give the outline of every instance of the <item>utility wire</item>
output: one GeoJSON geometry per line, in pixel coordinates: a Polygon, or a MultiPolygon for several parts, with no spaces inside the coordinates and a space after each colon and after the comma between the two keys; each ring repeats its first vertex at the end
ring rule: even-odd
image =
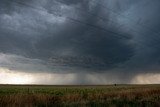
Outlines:
{"type": "MultiPolygon", "coordinates": [[[[74,22],[88,26],[90,26],[90,27],[105,31],[105,32],[109,33],[108,32],[113,34],[115,35],[111,35],[121,39],[124,38],[122,39],[126,38],[125,39],[129,38],[129,37],[122,34],[117,33],[112,31],[99,26],[93,24],[87,23],[83,21],[73,18],[69,17],[66,17],[67,19],[72,21],[73,22],[74,22]]],[[[40,11],[38,10],[44,11],[44,9],[39,8],[32,5],[17,1],[11,0],[13,1],[6,0],[9,2],[13,2],[17,4],[23,5],[37,10],[40,11]]],[[[102,20],[106,20],[102,17],[98,17],[102,20]]],[[[91,13],[87,11],[87,13],[88,13],[92,15],[95,15],[91,13]]],[[[107,8],[106,6],[105,8],[107,8]]]]}
{"type": "MultiPolygon", "coordinates": [[[[82,10],[81,8],[75,7],[77,10],[81,10],[82,13],[87,13],[91,15],[94,17],[96,16],[98,19],[102,20],[104,23],[107,23],[105,21],[108,21],[114,24],[118,25],[118,23],[110,19],[108,19],[108,20],[105,18],[101,16],[97,16],[97,14],[87,11],[82,10]]],[[[133,30],[132,28],[129,28],[130,31],[143,35],[147,35],[145,33],[143,34],[142,32],[138,32],[139,31],[133,30]]],[[[159,41],[157,40],[157,38],[154,38],[154,41],[157,41],[159,43],[159,41]]],[[[120,24],[118,28],[119,28],[125,24],[121,24],[121,25],[120,24]]],[[[138,42],[142,42],[143,40],[139,39],[138,42]]],[[[77,22],[79,22],[79,20],[76,20],[77,22]]],[[[132,27],[134,27],[132,26],[132,27]]],[[[74,20],[75,21],[75,20],[74,20]]],[[[141,26],[142,27],[142,26],[141,26]]]]}
{"type": "MultiPolygon", "coordinates": [[[[112,35],[112,36],[122,39],[122,38],[125,39],[131,38],[122,34],[117,33],[107,29],[93,24],[87,23],[83,21],[70,17],[66,17],[67,19],[77,23],[92,27],[93,28],[94,28],[104,31],[108,33],[111,33],[115,35],[112,35]]],[[[44,10],[37,7],[33,6],[29,4],[24,3],[17,1],[11,0],[13,1],[8,0],[6,1],[11,2],[22,5],[35,9],[39,11],[39,10],[44,11],[44,10]]],[[[52,11],[54,11],[53,9],[52,11]]]]}
{"type": "MultiPolygon", "coordinates": [[[[101,7],[106,9],[107,12],[107,10],[112,12],[113,13],[117,14],[118,16],[122,16],[123,18],[130,19],[128,20],[135,22],[135,24],[136,22],[138,26],[139,24],[139,28],[140,26],[143,30],[145,28],[152,32],[156,34],[159,34],[157,35],[160,40],[159,33],[155,33],[155,31],[153,29],[142,23],[138,23],[137,22],[136,20],[132,19],[128,16],[122,14],[118,12],[111,8],[109,8],[105,6],[103,6],[105,5],[98,2],[96,3],[101,6],[101,7]]],[[[149,2],[154,2],[150,0],[146,1],[148,2],[145,2],[143,6],[140,7],[146,6],[144,5],[151,3],[149,2]]],[[[139,6],[138,4],[136,7],[139,6]]]]}
{"type": "Polygon", "coordinates": [[[105,31],[105,32],[115,34],[113,36],[119,37],[117,38],[124,38],[129,39],[129,37],[115,32],[109,30],[99,26],[96,26],[96,25],[84,22],[70,17],[66,17],[70,20],[81,24],[88,26],[98,29],[105,31]],[[118,36],[115,35],[120,35],[118,36]]]}
{"type": "MultiPolygon", "coordinates": [[[[101,6],[101,7],[106,9],[118,15],[119,16],[121,16],[128,19],[129,20],[133,21],[133,22],[137,23],[138,26],[142,28],[143,30],[144,28],[149,30],[150,31],[154,33],[152,34],[155,34],[154,30],[151,29],[147,26],[143,24],[139,23],[138,24],[136,20],[132,19],[130,19],[130,17],[123,15],[113,9],[109,8],[98,2],[96,3],[101,6]]],[[[82,10],[81,12],[90,14],[91,15],[94,17],[95,16],[106,23],[105,21],[109,21],[116,24],[117,26],[118,24],[118,23],[110,19],[106,20],[107,19],[101,16],[97,16],[97,14],[87,11],[85,11],[80,8],[76,7],[74,7],[78,10],[82,10]]],[[[146,35],[144,32],[144,34],[141,32],[139,32],[130,28],[129,30],[131,30],[131,31],[142,35],[146,35]]],[[[157,38],[159,38],[159,34],[154,36],[158,36],[158,37],[156,38],[155,38],[151,39],[155,41],[154,42],[156,41],[156,43],[159,43],[159,40],[157,38]]],[[[147,1],[143,4],[144,6],[152,1],[149,0],[147,1]]],[[[137,40],[138,42],[142,42],[144,40],[137,40]]],[[[123,24],[119,26],[119,27],[123,26],[123,24]]],[[[138,6],[140,5],[136,5],[136,7],[138,6]]],[[[141,7],[143,7],[142,4],[141,7]]],[[[158,34],[157,32],[156,34],[158,34]]]]}

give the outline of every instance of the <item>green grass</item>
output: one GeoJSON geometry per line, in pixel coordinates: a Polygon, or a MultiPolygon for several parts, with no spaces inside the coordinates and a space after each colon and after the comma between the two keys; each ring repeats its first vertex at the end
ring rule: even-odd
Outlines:
{"type": "Polygon", "coordinates": [[[30,107],[40,107],[61,106],[66,106],[70,107],[79,106],[100,107],[112,106],[125,107],[130,107],[141,106],[150,107],[156,106],[154,107],[160,106],[160,85],[118,85],[116,86],[112,85],[102,86],[104,85],[98,86],[56,86],[30,85],[0,85],[0,106],[5,107],[10,107],[14,106],[15,107],[19,106],[19,107],[23,106],[30,107]]]}

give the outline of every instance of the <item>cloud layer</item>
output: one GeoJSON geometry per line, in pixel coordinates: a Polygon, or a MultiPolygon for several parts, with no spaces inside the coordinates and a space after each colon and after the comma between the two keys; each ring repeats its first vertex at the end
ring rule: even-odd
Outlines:
{"type": "MultiPolygon", "coordinates": [[[[160,25],[159,16],[160,4],[159,0],[149,1],[151,0],[136,0],[132,1],[128,0],[121,1],[115,0],[100,0],[98,3],[97,0],[32,0],[1,0],[0,3],[0,67],[16,71],[22,71],[26,73],[56,73],[63,74],[74,73],[86,75],[90,73],[95,73],[101,75],[105,74],[106,76],[112,74],[121,81],[132,80],[137,74],[154,73],[159,73],[160,57],[160,50],[159,52],[160,41],[159,35],[160,25]],[[126,79],[123,78],[123,74],[126,74],[126,79]]],[[[84,78],[80,76],[79,78],[84,78]]]]}

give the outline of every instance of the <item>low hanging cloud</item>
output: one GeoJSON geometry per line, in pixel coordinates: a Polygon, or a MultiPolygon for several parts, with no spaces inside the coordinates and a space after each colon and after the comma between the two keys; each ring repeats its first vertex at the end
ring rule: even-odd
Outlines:
{"type": "Polygon", "coordinates": [[[154,73],[159,74],[160,56],[159,46],[160,46],[159,32],[160,28],[159,16],[160,4],[159,0],[152,1],[140,0],[131,1],[129,0],[120,1],[116,0],[115,1],[109,0],[101,0],[97,2],[96,0],[29,0],[27,1],[23,0],[1,0],[0,3],[0,68],[12,70],[15,72],[34,73],[57,73],[66,75],[72,73],[79,75],[72,81],[83,83],[92,83],[90,78],[97,78],[97,75],[106,75],[102,78],[107,78],[104,83],[110,81],[109,83],[120,81],[121,83],[125,83],[125,81],[130,81],[138,75],[148,73],[154,73]],[[87,79],[81,80],[83,79],[85,74],[87,79]],[[108,77],[114,77],[115,81],[111,78],[108,77]],[[123,74],[126,74],[125,80],[123,74]],[[78,74],[84,75],[82,77],[78,74]],[[94,73],[94,75],[88,75],[94,73]]]}
{"type": "Polygon", "coordinates": [[[37,73],[19,72],[15,71],[4,68],[0,68],[1,75],[0,76],[0,84],[38,84],[63,85],[67,84],[70,85],[83,85],[81,84],[90,85],[101,85],[117,83],[123,84],[121,83],[136,84],[159,84],[160,80],[160,75],[156,73],[139,74],[137,75],[129,81],[126,81],[129,79],[127,78],[122,79],[122,77],[118,75],[114,75],[111,73],[84,73],[69,73],[65,74],[53,73],[37,73]]]}

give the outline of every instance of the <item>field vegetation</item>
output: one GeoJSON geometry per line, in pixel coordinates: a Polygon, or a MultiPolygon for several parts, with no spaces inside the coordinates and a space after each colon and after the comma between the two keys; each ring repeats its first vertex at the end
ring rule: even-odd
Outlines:
{"type": "Polygon", "coordinates": [[[160,107],[160,85],[109,85],[103,86],[105,85],[93,86],[56,86],[30,85],[0,85],[0,107],[50,107],[54,106],[67,107],[82,107],[86,106],[93,107],[143,107],[160,107]]]}

